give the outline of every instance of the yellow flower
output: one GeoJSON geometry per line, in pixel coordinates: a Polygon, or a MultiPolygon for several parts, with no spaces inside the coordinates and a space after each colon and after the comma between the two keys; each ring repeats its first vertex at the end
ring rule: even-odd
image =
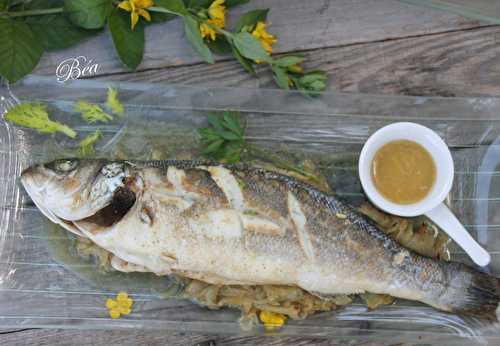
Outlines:
{"type": "Polygon", "coordinates": [[[208,7],[208,14],[209,18],[206,22],[200,25],[200,32],[203,38],[208,38],[215,42],[217,33],[210,25],[212,25],[221,28],[225,28],[225,6],[223,6],[225,0],[216,0],[208,7]]]}
{"type": "Polygon", "coordinates": [[[225,10],[224,1],[226,0],[216,0],[209,6],[208,13],[210,18],[216,20],[218,20],[221,25],[217,25],[222,28],[225,26],[225,10]]]}
{"type": "Polygon", "coordinates": [[[119,3],[118,7],[132,13],[131,14],[131,27],[133,31],[139,19],[139,16],[141,16],[148,21],[152,20],[151,19],[149,12],[145,10],[150,7],[154,6],[153,0],[127,0],[119,3]]]}
{"type": "Polygon", "coordinates": [[[277,41],[276,37],[266,31],[266,23],[262,22],[258,22],[255,28],[252,32],[252,35],[258,39],[259,39],[264,49],[270,54],[272,53],[272,45],[276,43],[277,41]]]}
{"type": "Polygon", "coordinates": [[[215,21],[213,19],[209,19],[205,22],[207,23],[202,23],[200,26],[200,31],[202,38],[207,38],[207,37],[213,41],[217,40],[216,39],[217,32],[210,26],[207,24],[217,25],[215,21]]]}
{"type": "Polygon", "coordinates": [[[129,298],[127,292],[119,292],[115,300],[108,298],[106,301],[106,306],[108,309],[109,314],[111,318],[118,318],[122,315],[130,314],[133,303],[133,299],[129,298]]]}
{"type": "Polygon", "coordinates": [[[286,316],[282,314],[268,311],[261,311],[259,314],[259,318],[264,325],[265,329],[271,330],[283,326],[286,320],[286,316]]]}

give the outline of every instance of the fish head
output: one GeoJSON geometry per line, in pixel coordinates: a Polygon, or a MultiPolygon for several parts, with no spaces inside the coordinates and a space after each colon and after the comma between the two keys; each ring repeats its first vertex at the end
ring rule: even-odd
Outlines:
{"type": "Polygon", "coordinates": [[[127,188],[127,179],[131,176],[130,166],[123,162],[107,162],[103,160],[62,159],[43,164],[35,165],[23,171],[21,175],[21,182],[36,205],[47,217],[53,221],[61,219],[68,222],[79,220],[92,216],[112,203],[117,194],[122,195],[127,188]]]}

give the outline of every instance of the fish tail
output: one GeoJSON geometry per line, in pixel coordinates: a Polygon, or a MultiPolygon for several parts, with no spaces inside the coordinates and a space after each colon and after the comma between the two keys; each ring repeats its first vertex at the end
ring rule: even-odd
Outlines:
{"type": "Polygon", "coordinates": [[[446,293],[440,297],[441,303],[448,306],[449,311],[460,314],[475,316],[484,319],[494,321],[498,321],[497,314],[497,310],[500,300],[500,280],[494,276],[478,271],[463,264],[457,263],[449,263],[447,268],[448,280],[449,285],[447,286],[446,293]]]}

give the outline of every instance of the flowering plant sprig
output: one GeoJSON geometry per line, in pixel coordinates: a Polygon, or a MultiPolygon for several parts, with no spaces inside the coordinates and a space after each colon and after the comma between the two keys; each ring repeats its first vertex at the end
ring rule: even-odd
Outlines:
{"type": "Polygon", "coordinates": [[[309,94],[324,90],[326,86],[326,74],[321,71],[305,72],[302,67],[304,58],[296,56],[287,56],[274,59],[271,54],[278,38],[268,32],[267,14],[269,9],[252,10],[242,15],[230,31],[226,26],[226,18],[227,10],[239,4],[246,3],[250,0],[52,0],[0,0],[0,75],[12,82],[17,81],[35,68],[44,51],[63,49],[76,44],[88,37],[96,34],[107,25],[112,37],[115,49],[121,61],[129,68],[134,69],[142,62],[145,43],[145,28],[148,24],[161,22],[178,17],[182,17],[187,38],[196,52],[208,63],[214,63],[214,54],[232,54],[241,65],[250,73],[255,74],[255,65],[264,65],[269,67],[278,86],[285,89],[295,88],[309,94]]]}
{"type": "Polygon", "coordinates": [[[194,48],[204,60],[210,63],[214,61],[213,54],[232,54],[236,59],[248,72],[255,74],[254,64],[267,64],[271,68],[277,85],[284,89],[296,88],[310,95],[325,89],[327,77],[324,72],[318,70],[306,72],[302,66],[305,58],[298,56],[285,56],[275,59],[271,56],[273,46],[278,39],[267,31],[267,16],[269,9],[261,9],[250,11],[242,15],[236,23],[234,29],[230,31],[225,28],[225,17],[226,11],[225,0],[203,1],[194,1],[194,3],[203,3],[204,6],[185,7],[182,0],[162,0],[159,7],[153,7],[149,10],[170,13],[183,17],[185,24],[187,37],[194,48]]]}

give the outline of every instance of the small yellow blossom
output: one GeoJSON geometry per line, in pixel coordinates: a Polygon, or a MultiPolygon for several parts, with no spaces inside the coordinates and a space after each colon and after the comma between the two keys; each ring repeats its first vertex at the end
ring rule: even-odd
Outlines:
{"type": "Polygon", "coordinates": [[[132,13],[131,14],[131,27],[133,31],[139,19],[139,16],[141,16],[148,21],[152,20],[149,13],[146,9],[154,6],[153,0],[126,0],[119,3],[118,7],[132,13]]]}
{"type": "Polygon", "coordinates": [[[133,299],[129,298],[127,292],[119,292],[115,300],[108,298],[106,301],[106,306],[108,309],[109,314],[111,318],[118,318],[122,315],[126,315],[130,314],[133,303],[133,299]]]}
{"type": "Polygon", "coordinates": [[[202,38],[208,38],[215,42],[217,33],[211,26],[215,26],[221,29],[225,27],[225,11],[224,0],[216,0],[208,7],[208,14],[209,18],[206,22],[200,25],[200,31],[202,38]]]}
{"type": "Polygon", "coordinates": [[[214,25],[220,27],[222,27],[217,24],[221,23],[213,19],[209,19],[205,22],[207,23],[202,23],[200,26],[200,31],[202,38],[208,38],[214,41],[216,40],[216,36],[217,34],[215,30],[207,24],[209,24],[214,25]]]}
{"type": "Polygon", "coordinates": [[[267,24],[263,22],[258,22],[255,28],[252,32],[252,35],[258,39],[261,43],[264,49],[270,54],[272,53],[272,45],[276,43],[277,41],[276,37],[266,31],[266,26],[267,24]]]}
{"type": "Polygon", "coordinates": [[[282,314],[268,311],[261,311],[259,314],[259,318],[264,325],[265,329],[271,330],[283,326],[286,320],[286,316],[282,314]]]}
{"type": "Polygon", "coordinates": [[[225,9],[224,2],[226,0],[216,0],[209,6],[208,13],[210,18],[218,21],[221,26],[219,27],[223,28],[225,25],[225,13],[226,7],[225,9]]]}
{"type": "Polygon", "coordinates": [[[108,298],[106,301],[106,307],[111,310],[111,309],[115,309],[118,305],[116,301],[112,299],[108,298]]]}

